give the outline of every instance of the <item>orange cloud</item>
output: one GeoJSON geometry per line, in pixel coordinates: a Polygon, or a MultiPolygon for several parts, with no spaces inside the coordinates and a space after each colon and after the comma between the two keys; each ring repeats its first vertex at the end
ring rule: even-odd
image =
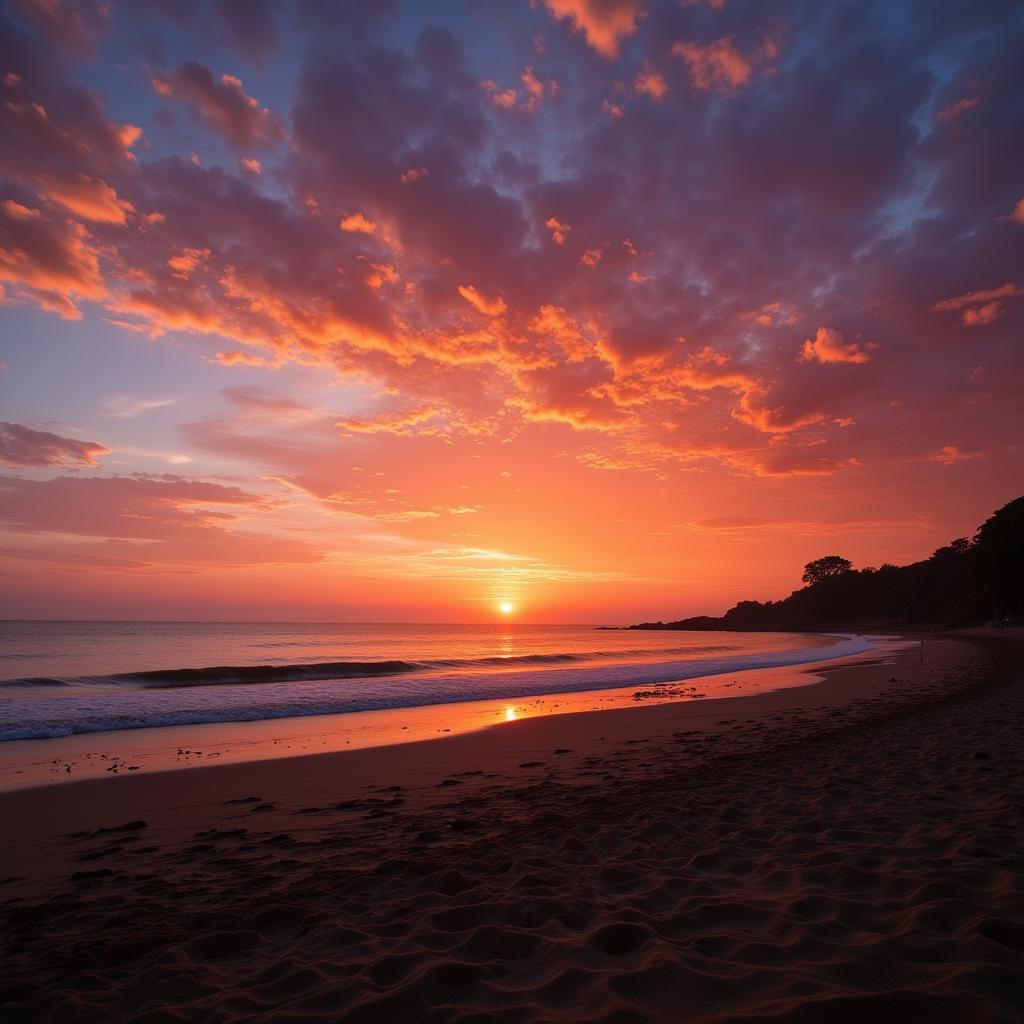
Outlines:
{"type": "Polygon", "coordinates": [[[486,316],[495,317],[504,314],[508,308],[506,303],[502,297],[489,298],[472,285],[459,285],[458,290],[459,294],[478,311],[486,316]]]}
{"type": "Polygon", "coordinates": [[[241,159],[241,165],[245,170],[254,175],[259,176],[262,170],[260,161],[251,157],[241,159]]]}
{"type": "Polygon", "coordinates": [[[126,221],[126,215],[135,212],[134,206],[126,200],[120,199],[114,189],[101,180],[79,173],[68,178],[60,179],[48,177],[41,182],[41,189],[46,196],[64,206],[79,216],[98,222],[123,225],[126,221]]]}
{"type": "MultiPolygon", "coordinates": [[[[765,404],[768,387],[754,375],[733,365],[729,357],[708,345],[690,356],[682,365],[655,370],[651,377],[656,386],[660,386],[666,398],[671,396],[674,388],[683,387],[700,392],[723,388],[737,396],[737,403],[731,412],[732,418],[765,434],[784,435],[808,426],[821,423],[825,416],[819,412],[791,413],[782,405],[770,406],[765,404]]],[[[645,390],[651,389],[649,382],[645,390]]]]}
{"type": "Polygon", "coordinates": [[[745,56],[734,44],[731,37],[722,37],[711,43],[703,46],[694,42],[683,40],[677,41],[670,50],[671,55],[683,60],[687,67],[694,88],[704,92],[713,90],[726,94],[733,94],[750,81],[757,63],[774,58],[778,53],[778,43],[769,38],[752,57],[745,56]]]}
{"type": "Polygon", "coordinates": [[[91,245],[88,231],[75,221],[53,222],[42,217],[39,212],[13,202],[4,202],[0,209],[0,280],[28,288],[31,300],[70,319],[78,319],[80,314],[68,295],[100,300],[106,293],[97,256],[91,245]]]}
{"type": "Polygon", "coordinates": [[[351,233],[373,234],[376,230],[376,224],[370,220],[361,212],[356,212],[342,219],[339,224],[340,230],[351,233]]]}
{"type": "Polygon", "coordinates": [[[36,209],[27,207],[13,200],[3,200],[2,206],[6,215],[13,220],[26,220],[40,218],[41,216],[40,211],[36,209]]]}
{"type": "Polygon", "coordinates": [[[569,20],[572,24],[573,31],[584,34],[588,44],[601,55],[612,60],[617,58],[621,39],[635,33],[637,20],[644,16],[640,0],[544,0],[555,20],[569,20]]]}
{"type": "Polygon", "coordinates": [[[614,119],[621,119],[625,117],[625,110],[621,105],[612,103],[605,99],[602,103],[602,110],[607,114],[614,119]]]}
{"type": "Polygon", "coordinates": [[[371,263],[371,270],[366,279],[367,286],[374,290],[379,289],[386,283],[396,283],[400,280],[400,276],[394,267],[388,264],[371,263]]]}
{"type": "Polygon", "coordinates": [[[965,326],[982,326],[992,323],[1005,313],[1005,304],[1004,300],[1024,295],[1024,288],[1009,282],[995,289],[972,292],[939,302],[930,307],[933,312],[960,312],[961,323],[965,326]]]}
{"type": "Polygon", "coordinates": [[[948,445],[933,454],[929,456],[929,460],[937,462],[943,465],[948,466],[964,461],[976,459],[981,457],[981,452],[964,452],[958,446],[952,445],[948,445]]]}
{"type": "Polygon", "coordinates": [[[940,110],[936,117],[937,122],[942,123],[947,123],[955,119],[963,114],[979,108],[982,104],[982,98],[977,95],[963,98],[947,106],[940,110]]]}
{"type": "Polygon", "coordinates": [[[117,312],[145,317],[159,330],[191,330],[201,333],[214,333],[222,327],[215,309],[204,295],[193,289],[185,289],[178,286],[174,289],[139,289],[117,297],[110,304],[110,308],[117,312]]]}
{"type": "MultiPolygon", "coordinates": [[[[549,217],[545,222],[545,227],[551,230],[553,240],[556,244],[560,245],[564,243],[568,234],[571,229],[568,224],[562,223],[554,217],[549,217]]],[[[1024,205],[1024,199],[1021,204],[1024,205]]]]}
{"type": "Polygon", "coordinates": [[[637,76],[633,84],[634,92],[647,95],[656,102],[662,100],[668,91],[668,86],[664,76],[646,67],[637,76]]]}
{"type": "Polygon", "coordinates": [[[51,433],[33,429],[18,423],[0,422],[0,464],[14,468],[85,467],[97,466],[99,457],[110,453],[110,449],[96,442],[85,442],[51,433]]]}
{"type": "Polygon", "coordinates": [[[349,433],[406,435],[419,432],[419,428],[445,414],[445,410],[431,406],[422,406],[409,411],[381,417],[375,420],[348,418],[339,421],[336,425],[349,433]]]}
{"type": "Polygon", "coordinates": [[[517,90],[510,88],[502,91],[493,80],[486,80],[481,83],[481,87],[489,96],[493,104],[498,108],[507,110],[515,107],[518,99],[517,90]]]}
{"type": "Polygon", "coordinates": [[[186,279],[203,262],[209,259],[212,254],[209,249],[186,248],[167,260],[167,264],[178,278],[186,279]]]}
{"type": "Polygon", "coordinates": [[[429,174],[428,168],[422,166],[410,168],[399,176],[399,181],[404,185],[411,184],[429,174]]]}
{"type": "Polygon", "coordinates": [[[154,339],[159,337],[165,333],[164,329],[157,325],[150,323],[139,323],[116,318],[104,318],[104,322],[132,333],[142,334],[154,339]]]}
{"type": "Polygon", "coordinates": [[[593,341],[586,337],[579,322],[567,314],[564,308],[551,305],[543,305],[529,324],[529,330],[555,343],[570,362],[578,362],[593,355],[595,348],[593,341]]]}
{"type": "Polygon", "coordinates": [[[158,76],[150,76],[150,83],[154,91],[163,98],[169,98],[174,96],[174,90],[172,84],[167,80],[158,76]]]}
{"type": "Polygon", "coordinates": [[[803,345],[798,356],[800,362],[816,362],[824,364],[863,364],[870,361],[871,357],[857,342],[845,343],[842,334],[835,329],[821,326],[817,330],[815,338],[806,340],[803,345]]]}
{"type": "Polygon", "coordinates": [[[603,253],[601,249],[593,248],[584,251],[580,258],[580,263],[590,268],[596,267],[603,257],[603,253]]]}
{"type": "Polygon", "coordinates": [[[545,94],[545,85],[537,77],[532,66],[527,66],[521,76],[527,95],[525,102],[519,108],[531,113],[537,110],[545,94]]]}

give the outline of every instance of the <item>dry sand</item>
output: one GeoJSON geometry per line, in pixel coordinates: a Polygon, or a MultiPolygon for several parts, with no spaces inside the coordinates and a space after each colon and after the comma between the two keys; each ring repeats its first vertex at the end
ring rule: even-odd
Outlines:
{"type": "Polygon", "coordinates": [[[8,837],[0,847],[2,923],[0,1014],[5,1021],[259,1021],[474,1022],[815,1021],[1007,1022],[1024,1020],[1024,644],[1018,635],[930,638],[923,667],[912,650],[890,662],[833,669],[816,685],[745,697],[531,719],[449,739],[386,748],[87,781],[0,795],[8,837]]]}

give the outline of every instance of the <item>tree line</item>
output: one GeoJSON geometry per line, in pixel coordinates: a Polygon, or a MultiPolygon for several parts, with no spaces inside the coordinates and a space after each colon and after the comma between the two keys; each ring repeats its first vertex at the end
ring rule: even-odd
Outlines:
{"type": "Polygon", "coordinates": [[[1000,508],[981,525],[972,538],[959,538],[936,550],[930,558],[909,565],[856,568],[844,556],[827,555],[806,563],[803,575],[805,586],[780,601],[743,600],[720,617],[700,616],[669,622],[640,623],[630,629],[727,630],[791,630],[845,627],[897,627],[956,628],[984,624],[1005,625],[1024,622],[1024,496],[1000,508]]]}

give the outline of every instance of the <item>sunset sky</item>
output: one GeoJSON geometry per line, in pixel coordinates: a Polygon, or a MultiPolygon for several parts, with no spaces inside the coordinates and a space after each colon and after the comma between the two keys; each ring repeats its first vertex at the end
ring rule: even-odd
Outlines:
{"type": "Polygon", "coordinates": [[[798,586],[803,562],[834,551],[859,566],[921,559],[1024,490],[1024,7],[1018,2],[924,3],[737,0],[486,0],[350,3],[256,0],[19,0],[0,12],[0,615],[30,617],[490,621],[507,601],[521,622],[618,622],[720,612],[741,598],[780,598],[798,586]]]}

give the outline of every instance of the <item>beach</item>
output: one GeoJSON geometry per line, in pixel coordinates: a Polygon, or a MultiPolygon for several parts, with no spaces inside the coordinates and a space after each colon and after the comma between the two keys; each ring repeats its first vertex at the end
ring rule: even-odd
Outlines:
{"type": "Polygon", "coordinates": [[[5,1020],[190,1021],[706,1021],[1017,1021],[1024,998],[1024,858],[1018,838],[1024,819],[1024,700],[1020,635],[979,633],[927,637],[923,665],[917,643],[899,652],[802,669],[810,684],[752,694],[534,717],[431,741],[80,781],[1,794],[0,813],[11,826],[1,852],[4,976],[0,1004],[5,1020]]]}

